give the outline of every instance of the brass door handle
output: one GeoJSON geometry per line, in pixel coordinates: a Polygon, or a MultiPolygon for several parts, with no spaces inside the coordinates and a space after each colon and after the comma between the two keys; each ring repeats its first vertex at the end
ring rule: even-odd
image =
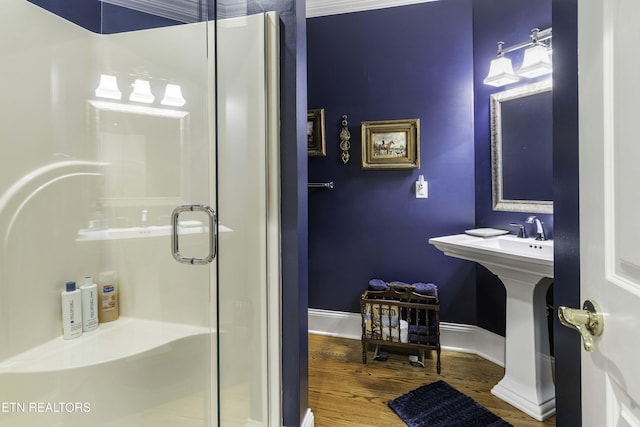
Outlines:
{"type": "Polygon", "coordinates": [[[589,352],[593,351],[594,347],[594,343],[593,336],[601,336],[604,325],[604,320],[602,312],[598,304],[590,300],[585,300],[582,310],[569,308],[562,306],[558,307],[558,317],[561,323],[565,326],[574,328],[582,335],[584,349],[589,352]]]}

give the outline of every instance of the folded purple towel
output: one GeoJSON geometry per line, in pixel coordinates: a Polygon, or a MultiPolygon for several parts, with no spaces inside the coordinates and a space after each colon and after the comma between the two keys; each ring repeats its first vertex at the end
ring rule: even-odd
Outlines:
{"type": "Polygon", "coordinates": [[[380,279],[371,279],[369,282],[369,288],[370,290],[379,291],[385,291],[390,289],[386,282],[380,279]]]}
{"type": "Polygon", "coordinates": [[[435,345],[437,344],[437,337],[434,335],[428,335],[409,334],[408,339],[409,342],[412,343],[426,344],[435,345]]]}
{"type": "Polygon", "coordinates": [[[422,335],[435,334],[436,332],[436,325],[431,323],[428,327],[424,325],[420,325],[420,326],[412,324],[408,326],[408,330],[410,334],[422,335]]]}
{"type": "Polygon", "coordinates": [[[430,296],[435,296],[437,292],[437,287],[435,284],[431,283],[424,283],[419,282],[411,284],[415,287],[414,292],[418,293],[419,294],[430,296]]]}
{"type": "Polygon", "coordinates": [[[411,284],[399,281],[393,281],[388,283],[383,280],[379,279],[370,279],[369,284],[369,289],[376,291],[385,291],[390,289],[390,286],[405,287],[409,288],[414,287],[413,291],[419,294],[430,296],[435,296],[437,292],[437,286],[432,283],[423,283],[419,282],[411,284]]]}

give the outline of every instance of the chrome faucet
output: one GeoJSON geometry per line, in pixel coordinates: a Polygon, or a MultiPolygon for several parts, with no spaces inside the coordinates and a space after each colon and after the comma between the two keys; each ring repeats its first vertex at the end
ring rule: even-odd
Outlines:
{"type": "Polygon", "coordinates": [[[535,240],[546,240],[546,239],[543,226],[543,222],[536,216],[529,216],[525,222],[528,224],[535,224],[536,226],[536,235],[535,240]]]}
{"type": "Polygon", "coordinates": [[[518,227],[518,231],[517,236],[519,238],[525,238],[527,237],[525,225],[518,223],[510,223],[509,225],[513,227],[518,227]]]}

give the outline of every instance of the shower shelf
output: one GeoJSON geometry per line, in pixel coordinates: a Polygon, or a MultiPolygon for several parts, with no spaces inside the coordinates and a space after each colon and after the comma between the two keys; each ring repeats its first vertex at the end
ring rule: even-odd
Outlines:
{"type": "Polygon", "coordinates": [[[72,340],[65,340],[61,336],[0,362],[0,373],[32,373],[58,371],[96,365],[126,358],[133,357],[152,350],[171,351],[171,348],[162,348],[181,339],[199,335],[211,334],[212,330],[205,327],[135,318],[121,317],[117,321],[101,324],[97,330],[84,334],[80,337],[72,340]]]}
{"type": "MultiPolygon", "coordinates": [[[[96,230],[86,229],[79,229],[76,241],[88,241],[111,240],[146,238],[164,236],[170,236],[171,232],[171,225],[164,225],[162,226],[130,227],[128,228],[112,228],[96,230]]],[[[198,226],[189,226],[179,227],[179,231],[181,235],[186,234],[202,234],[208,232],[208,227],[200,225],[198,226]]],[[[233,230],[219,223],[218,228],[218,232],[232,232],[233,230]]]]}

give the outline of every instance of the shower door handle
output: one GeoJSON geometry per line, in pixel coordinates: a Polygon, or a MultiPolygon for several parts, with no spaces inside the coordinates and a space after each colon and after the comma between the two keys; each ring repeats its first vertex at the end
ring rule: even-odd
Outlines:
{"type": "Polygon", "coordinates": [[[217,219],[215,211],[210,207],[206,205],[183,205],[175,208],[172,214],[172,254],[175,260],[182,263],[199,265],[211,263],[216,256],[217,252],[217,219]],[[178,218],[182,212],[194,212],[198,211],[206,213],[208,217],[210,238],[209,241],[209,252],[208,256],[204,258],[190,257],[185,257],[180,254],[179,247],[179,240],[178,229],[179,223],[178,218]]]}

